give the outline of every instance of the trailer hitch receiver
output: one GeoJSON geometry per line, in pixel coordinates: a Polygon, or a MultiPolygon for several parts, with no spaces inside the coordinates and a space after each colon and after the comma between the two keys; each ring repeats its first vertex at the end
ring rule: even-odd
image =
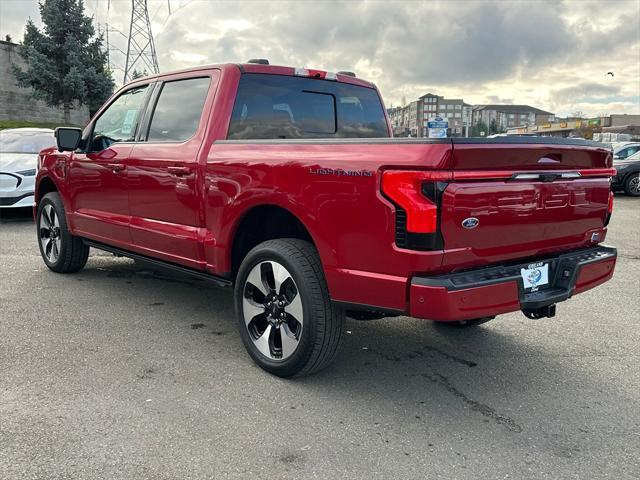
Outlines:
{"type": "Polygon", "coordinates": [[[532,319],[551,318],[555,316],[556,312],[556,305],[552,304],[546,306],[534,309],[523,309],[522,312],[527,318],[532,319]]]}

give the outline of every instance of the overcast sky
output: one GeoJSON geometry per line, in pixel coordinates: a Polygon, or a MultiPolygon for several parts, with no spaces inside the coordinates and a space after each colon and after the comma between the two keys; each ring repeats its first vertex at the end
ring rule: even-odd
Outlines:
{"type": "MultiPolygon", "coordinates": [[[[170,0],[173,13],[169,16],[167,0],[147,0],[161,71],[199,64],[243,61],[257,57],[267,58],[274,64],[311,67],[334,71],[351,70],[378,85],[388,106],[400,104],[403,98],[410,101],[428,92],[464,100],[471,104],[494,103],[529,104],[564,116],[579,110],[589,116],[614,113],[640,113],[640,0],[585,1],[484,1],[476,0],[444,1],[307,1],[284,2],[275,0],[226,2],[211,0],[170,0]]],[[[28,17],[39,23],[37,0],[0,0],[0,34],[20,40],[28,17]]],[[[111,26],[127,34],[131,4],[129,0],[85,0],[86,11],[102,24],[108,20],[111,26]]],[[[113,31],[109,36],[115,48],[126,50],[126,38],[113,31]]],[[[114,50],[112,57],[117,66],[124,67],[124,57],[114,50]]],[[[122,82],[122,71],[116,71],[116,81],[122,82]]]]}

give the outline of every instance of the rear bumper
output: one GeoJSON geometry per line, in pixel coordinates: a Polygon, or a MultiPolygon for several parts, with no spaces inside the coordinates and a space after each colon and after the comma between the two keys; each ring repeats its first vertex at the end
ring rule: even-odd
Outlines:
{"type": "Polygon", "coordinates": [[[576,294],[600,285],[612,277],[617,257],[616,248],[600,246],[593,248],[580,250],[552,257],[536,260],[549,263],[549,284],[534,292],[526,291],[521,276],[520,270],[527,267],[531,262],[506,266],[488,267],[436,277],[413,277],[410,287],[409,314],[414,317],[440,321],[456,321],[497,315],[520,310],[530,310],[542,308],[565,300],[576,294]]]}

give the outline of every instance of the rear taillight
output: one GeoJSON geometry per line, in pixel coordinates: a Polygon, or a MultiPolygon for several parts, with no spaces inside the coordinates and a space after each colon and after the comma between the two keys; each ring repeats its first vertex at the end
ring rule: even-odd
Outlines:
{"type": "Polygon", "coordinates": [[[396,243],[399,247],[422,250],[430,250],[442,248],[442,240],[439,230],[440,197],[447,184],[451,179],[451,174],[447,172],[389,170],[382,173],[381,188],[382,192],[396,207],[396,243]]]}
{"type": "Polygon", "coordinates": [[[604,225],[605,227],[610,224],[609,223],[611,220],[611,215],[613,212],[613,192],[609,192],[609,201],[607,204],[607,215],[604,219],[604,225]]]}
{"type": "Polygon", "coordinates": [[[427,172],[411,171],[384,171],[382,178],[382,191],[388,198],[405,210],[406,214],[406,229],[408,232],[421,233],[432,233],[436,231],[438,206],[422,194],[422,184],[426,181],[428,181],[427,172]]]}
{"type": "Polygon", "coordinates": [[[613,191],[610,191],[609,194],[608,205],[607,214],[605,218],[604,226],[606,227],[609,224],[611,217],[613,209],[614,197],[613,191]]]}

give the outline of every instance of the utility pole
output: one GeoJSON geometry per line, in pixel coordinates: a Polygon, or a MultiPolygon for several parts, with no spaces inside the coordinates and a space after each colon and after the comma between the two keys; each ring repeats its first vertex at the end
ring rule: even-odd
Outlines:
{"type": "Polygon", "coordinates": [[[126,59],[124,78],[124,83],[130,80],[134,70],[138,66],[141,70],[146,70],[150,74],[159,73],[159,69],[153,36],[147,6],[147,0],[132,0],[132,10],[128,41],[126,59]]]}

